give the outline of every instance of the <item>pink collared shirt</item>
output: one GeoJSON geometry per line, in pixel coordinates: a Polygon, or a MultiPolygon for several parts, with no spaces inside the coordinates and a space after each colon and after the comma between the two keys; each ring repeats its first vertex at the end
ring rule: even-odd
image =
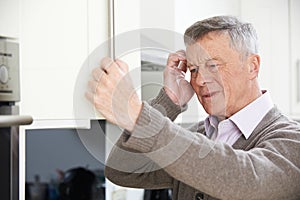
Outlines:
{"type": "Polygon", "coordinates": [[[249,104],[241,110],[233,115],[229,118],[225,120],[219,122],[216,116],[208,116],[205,120],[205,128],[207,136],[213,140],[222,142],[232,146],[238,139],[242,134],[247,140],[251,134],[267,113],[272,109],[274,105],[270,96],[268,92],[264,92],[261,96],[249,104]]]}

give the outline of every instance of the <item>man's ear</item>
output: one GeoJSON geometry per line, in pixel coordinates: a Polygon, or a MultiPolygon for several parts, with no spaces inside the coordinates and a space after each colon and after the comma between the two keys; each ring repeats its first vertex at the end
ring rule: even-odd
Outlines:
{"type": "Polygon", "coordinates": [[[258,77],[258,75],[260,68],[260,56],[256,54],[253,54],[248,57],[249,74],[249,79],[252,80],[258,77]]]}

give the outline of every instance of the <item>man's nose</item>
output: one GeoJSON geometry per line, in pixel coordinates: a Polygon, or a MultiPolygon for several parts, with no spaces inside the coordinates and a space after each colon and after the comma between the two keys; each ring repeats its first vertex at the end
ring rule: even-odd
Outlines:
{"type": "Polygon", "coordinates": [[[196,83],[200,86],[205,86],[205,84],[209,82],[211,79],[211,74],[206,70],[202,68],[200,68],[197,75],[196,79],[196,83]]]}

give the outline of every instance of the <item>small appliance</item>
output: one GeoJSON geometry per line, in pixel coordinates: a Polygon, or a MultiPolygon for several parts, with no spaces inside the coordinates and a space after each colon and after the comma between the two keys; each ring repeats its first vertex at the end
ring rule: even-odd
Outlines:
{"type": "Polygon", "coordinates": [[[32,123],[32,117],[28,116],[19,116],[19,107],[15,104],[20,101],[20,90],[19,67],[19,45],[15,40],[7,38],[0,37],[0,163],[1,161],[0,170],[0,189],[1,199],[6,200],[19,200],[19,125],[24,125],[32,123]]]}

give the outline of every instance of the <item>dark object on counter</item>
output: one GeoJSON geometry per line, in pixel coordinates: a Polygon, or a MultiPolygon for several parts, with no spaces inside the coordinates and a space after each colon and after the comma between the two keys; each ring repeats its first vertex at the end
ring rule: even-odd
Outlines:
{"type": "Polygon", "coordinates": [[[40,177],[39,175],[35,175],[34,180],[34,182],[30,184],[26,184],[28,187],[28,195],[26,199],[27,200],[27,198],[31,200],[43,200],[47,199],[48,193],[47,194],[48,185],[49,184],[40,182],[40,177]]]}
{"type": "Polygon", "coordinates": [[[170,194],[168,189],[158,189],[156,190],[145,190],[144,195],[144,200],[171,200],[170,194]]]}
{"type": "Polygon", "coordinates": [[[86,169],[80,167],[78,168],[71,169],[66,172],[64,176],[63,182],[59,185],[60,197],[61,200],[92,200],[93,196],[93,192],[95,188],[95,184],[96,178],[93,172],[90,171],[86,169]]]}

